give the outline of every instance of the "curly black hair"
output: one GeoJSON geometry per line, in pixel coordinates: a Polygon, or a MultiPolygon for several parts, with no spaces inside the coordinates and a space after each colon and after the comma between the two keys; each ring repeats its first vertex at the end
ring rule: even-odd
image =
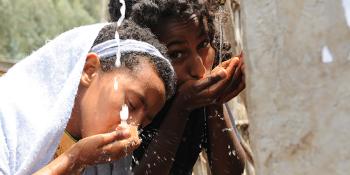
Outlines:
{"type": "MultiPolygon", "coordinates": [[[[115,38],[115,31],[117,30],[121,39],[132,39],[149,43],[159,50],[159,51],[165,58],[169,60],[167,54],[166,55],[167,50],[165,46],[159,42],[149,29],[142,28],[135,23],[129,20],[124,20],[121,26],[117,27],[116,23],[109,24],[102,28],[94,42],[93,45],[94,46],[104,42],[115,38]]],[[[151,63],[161,79],[163,80],[166,90],[167,99],[171,98],[174,95],[176,86],[176,80],[175,73],[172,67],[167,60],[151,55],[147,53],[135,52],[121,52],[121,62],[126,68],[133,70],[140,63],[140,59],[146,58],[149,63],[151,63]]],[[[101,59],[101,66],[102,70],[106,72],[114,69],[115,67],[116,56],[115,56],[104,59],[101,59]]]]}
{"type": "MultiPolygon", "coordinates": [[[[120,11],[120,7],[123,5],[118,1],[120,0],[110,0],[109,5],[108,3],[108,8],[110,16],[109,15],[110,21],[118,21],[121,15],[120,11]]],[[[129,18],[132,10],[132,6],[138,1],[136,0],[125,0],[126,10],[125,17],[126,19],[129,18]]]]}
{"type": "MultiPolygon", "coordinates": [[[[139,26],[150,28],[154,32],[159,23],[161,19],[167,18],[171,18],[188,19],[191,15],[196,14],[199,18],[202,23],[206,22],[208,25],[208,33],[211,43],[213,47],[216,51],[215,63],[217,64],[220,55],[217,51],[219,47],[219,37],[218,33],[215,29],[214,20],[215,16],[214,15],[215,10],[219,7],[214,4],[207,1],[197,0],[129,0],[126,4],[126,17],[136,22],[139,26]]],[[[110,20],[117,21],[120,16],[119,10],[121,5],[118,0],[110,0],[109,5],[110,20]]],[[[230,51],[231,45],[225,41],[222,54],[223,60],[231,58],[232,54],[230,51]]]]}

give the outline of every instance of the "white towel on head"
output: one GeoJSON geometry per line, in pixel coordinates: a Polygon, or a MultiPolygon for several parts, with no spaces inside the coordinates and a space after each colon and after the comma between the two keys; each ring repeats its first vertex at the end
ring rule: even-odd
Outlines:
{"type": "Polygon", "coordinates": [[[99,32],[105,24],[97,24],[93,25],[80,27],[64,33],[60,35],[26,58],[17,64],[11,69],[4,76],[0,78],[0,174],[23,175],[31,174],[44,166],[51,160],[59,142],[62,134],[70,117],[86,56],[99,32]]]}

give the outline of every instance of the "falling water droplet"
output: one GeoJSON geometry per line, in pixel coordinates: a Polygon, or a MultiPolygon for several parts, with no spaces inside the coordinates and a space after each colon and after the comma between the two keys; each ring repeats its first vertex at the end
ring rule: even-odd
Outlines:
{"type": "Polygon", "coordinates": [[[234,131],[233,128],[226,128],[222,129],[222,132],[229,132],[234,131]]]}
{"type": "Polygon", "coordinates": [[[123,126],[127,126],[127,120],[129,116],[129,110],[127,105],[125,103],[122,107],[121,111],[120,112],[121,125],[123,126]]]}
{"type": "Polygon", "coordinates": [[[118,81],[116,77],[114,79],[114,89],[116,93],[118,89],[118,81]]]}
{"type": "Polygon", "coordinates": [[[219,65],[222,61],[222,54],[223,46],[224,30],[224,23],[228,22],[227,21],[228,15],[224,8],[224,6],[222,3],[219,7],[219,9],[215,16],[216,16],[216,21],[218,22],[219,32],[219,65]]]}
{"type": "Polygon", "coordinates": [[[125,18],[125,14],[126,8],[125,1],[123,0],[119,0],[119,1],[122,5],[120,9],[121,16],[120,17],[117,22],[117,25],[120,26],[122,22],[125,18]]]}
{"type": "Polygon", "coordinates": [[[234,150],[233,149],[232,153],[235,157],[236,154],[236,151],[234,150]]]}
{"type": "MultiPolygon", "coordinates": [[[[121,65],[120,56],[121,58],[120,48],[119,50],[120,43],[120,39],[119,34],[116,30],[115,34],[115,38],[117,42],[118,50],[117,48],[116,59],[115,66],[118,67],[122,66],[121,65]]],[[[120,9],[120,11],[121,15],[117,22],[117,26],[119,27],[124,19],[125,17],[125,9],[126,11],[125,1],[123,0],[119,0],[119,1],[122,5],[120,9]]]]}

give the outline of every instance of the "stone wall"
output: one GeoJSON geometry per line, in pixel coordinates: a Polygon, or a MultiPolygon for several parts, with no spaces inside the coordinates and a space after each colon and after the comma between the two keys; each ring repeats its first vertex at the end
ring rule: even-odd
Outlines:
{"type": "Polygon", "coordinates": [[[258,175],[297,175],[350,174],[350,134],[349,130],[350,120],[350,29],[346,22],[344,9],[340,0],[242,0],[241,5],[247,69],[247,82],[246,95],[248,115],[250,120],[250,131],[251,144],[255,155],[255,161],[258,175]]]}

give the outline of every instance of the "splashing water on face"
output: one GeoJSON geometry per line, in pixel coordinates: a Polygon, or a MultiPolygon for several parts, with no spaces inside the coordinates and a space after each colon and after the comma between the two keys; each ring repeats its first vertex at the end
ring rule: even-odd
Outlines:
{"type": "MultiPolygon", "coordinates": [[[[122,109],[120,112],[121,126],[128,126],[127,124],[127,120],[129,116],[129,112],[128,107],[125,103],[122,107],[122,109]]],[[[118,32],[116,30],[115,34],[115,38],[118,46],[117,48],[115,65],[117,68],[121,66],[121,55],[119,47],[120,45],[120,37],[118,32]]],[[[119,0],[119,1],[122,5],[120,9],[121,16],[120,17],[117,22],[117,27],[121,26],[122,23],[125,18],[125,13],[126,9],[125,0],[119,0]]],[[[116,78],[115,77],[114,86],[115,91],[117,91],[118,87],[118,82],[116,78]]]]}
{"type": "MultiPolygon", "coordinates": [[[[126,127],[128,126],[127,121],[129,117],[129,110],[127,105],[125,103],[122,107],[121,111],[120,112],[120,116],[121,122],[120,126],[122,127],[126,127]]],[[[117,93],[118,92],[119,84],[117,79],[115,76],[113,86],[115,93],[117,93]]]]}
{"type": "Polygon", "coordinates": [[[121,125],[123,126],[127,126],[128,124],[127,125],[127,120],[129,116],[129,112],[128,107],[125,103],[122,107],[122,110],[120,112],[121,125]]]}
{"type": "Polygon", "coordinates": [[[116,93],[118,90],[118,84],[119,86],[117,78],[115,76],[114,81],[114,89],[116,93]]]}

